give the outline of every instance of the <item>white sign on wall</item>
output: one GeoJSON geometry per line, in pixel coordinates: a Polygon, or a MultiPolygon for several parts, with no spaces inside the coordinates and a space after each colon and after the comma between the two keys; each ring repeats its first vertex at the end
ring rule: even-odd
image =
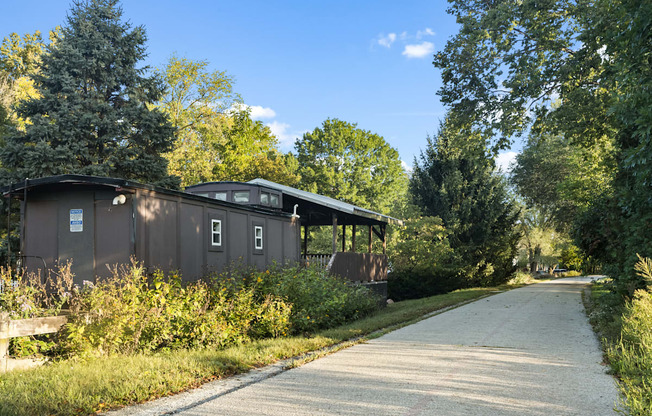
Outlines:
{"type": "Polygon", "coordinates": [[[83,209],[70,209],[70,232],[83,232],[83,209]]]}

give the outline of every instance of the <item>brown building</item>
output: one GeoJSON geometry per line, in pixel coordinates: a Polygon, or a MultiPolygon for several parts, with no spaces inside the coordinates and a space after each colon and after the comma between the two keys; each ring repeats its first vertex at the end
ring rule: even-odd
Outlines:
{"type": "Polygon", "coordinates": [[[358,282],[369,283],[383,282],[387,275],[387,257],[385,253],[385,232],[387,223],[401,223],[395,219],[330,198],[259,179],[247,183],[233,182],[212,182],[188,187],[185,192],[168,190],[120,179],[73,175],[64,175],[25,181],[3,188],[4,195],[21,201],[21,254],[26,268],[33,271],[53,268],[58,263],[72,259],[77,283],[109,274],[109,265],[128,263],[133,256],[147,267],[181,271],[185,280],[194,280],[208,272],[221,270],[233,262],[242,262],[262,269],[270,264],[302,261],[322,264],[334,273],[358,282]],[[310,226],[333,226],[332,253],[309,254],[306,235],[310,226]],[[364,227],[368,232],[368,239],[356,249],[356,227],[364,227]],[[373,254],[371,248],[374,235],[383,241],[383,254],[373,254]],[[344,253],[347,227],[351,230],[351,249],[344,253]],[[339,226],[343,236],[341,250],[337,240],[339,226]],[[303,245],[300,232],[302,225],[304,232],[303,245]]]}
{"type": "Polygon", "coordinates": [[[185,279],[195,279],[212,270],[220,270],[232,262],[239,261],[262,268],[273,262],[299,261],[299,223],[291,215],[281,211],[240,204],[149,186],[126,180],[75,175],[64,175],[26,181],[3,189],[4,194],[21,200],[21,252],[28,270],[50,268],[60,262],[72,259],[76,283],[109,274],[108,265],[129,263],[131,255],[150,268],[181,271],[185,279]]]}

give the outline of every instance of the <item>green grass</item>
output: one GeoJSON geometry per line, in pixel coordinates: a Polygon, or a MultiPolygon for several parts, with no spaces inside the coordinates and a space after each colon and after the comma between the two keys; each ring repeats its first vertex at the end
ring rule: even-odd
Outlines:
{"type": "Polygon", "coordinates": [[[596,332],[601,338],[606,360],[617,378],[619,387],[623,398],[623,406],[629,415],[642,416],[652,416],[652,294],[642,290],[637,292],[634,298],[623,304],[622,299],[610,291],[608,287],[608,282],[599,282],[591,286],[590,296],[585,297],[585,305],[591,322],[596,332]]]}
{"type": "Polygon", "coordinates": [[[490,294],[497,288],[477,288],[463,290],[423,299],[397,302],[371,316],[340,327],[319,332],[311,337],[292,337],[262,340],[222,350],[186,350],[150,355],[123,356],[117,355],[84,361],[62,361],[31,370],[8,373],[0,376],[0,415],[54,415],[87,414],[141,402],[176,393],[199,385],[204,382],[240,373],[287,358],[293,357],[358,338],[340,346],[344,347],[365,340],[364,336],[376,336],[380,333],[414,322],[431,312],[490,294]]]}

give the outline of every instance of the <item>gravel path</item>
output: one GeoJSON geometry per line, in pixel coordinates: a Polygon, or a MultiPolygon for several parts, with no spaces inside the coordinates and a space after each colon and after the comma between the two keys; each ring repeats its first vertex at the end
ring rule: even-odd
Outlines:
{"type": "Polygon", "coordinates": [[[349,348],[289,371],[281,372],[279,367],[272,367],[239,378],[209,384],[198,390],[111,413],[117,415],[147,415],[171,413],[185,415],[504,415],[612,415],[618,396],[613,378],[605,373],[599,344],[588,323],[581,302],[581,292],[589,278],[568,278],[541,283],[495,295],[449,311],[359,345],[349,348]]]}

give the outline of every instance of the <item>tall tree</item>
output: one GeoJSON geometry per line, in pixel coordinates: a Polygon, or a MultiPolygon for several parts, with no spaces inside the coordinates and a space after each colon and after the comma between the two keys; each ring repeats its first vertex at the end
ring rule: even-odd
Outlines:
{"type": "Polygon", "coordinates": [[[414,171],[410,181],[410,190],[416,204],[420,206],[426,215],[441,217],[444,226],[450,233],[448,238],[453,249],[466,267],[467,285],[485,285],[505,282],[514,271],[513,262],[516,252],[516,245],[520,236],[515,227],[518,216],[518,212],[507,191],[506,183],[495,171],[495,164],[488,151],[486,141],[479,135],[469,135],[461,133],[454,124],[446,122],[442,126],[436,138],[428,140],[427,148],[415,162],[414,171]]]}
{"type": "Polygon", "coordinates": [[[304,189],[384,213],[388,213],[394,203],[406,190],[407,176],[403,168],[397,151],[393,148],[379,135],[357,128],[357,125],[336,119],[327,119],[322,125],[307,133],[295,142],[295,149],[300,168],[301,184],[304,189]]]}
{"type": "Polygon", "coordinates": [[[39,96],[20,105],[17,111],[19,116],[29,120],[24,133],[15,128],[6,135],[6,145],[0,152],[6,181],[69,173],[122,177],[170,187],[178,186],[178,178],[167,175],[167,162],[160,154],[170,150],[173,142],[173,128],[163,112],[149,107],[159,100],[164,89],[158,77],[147,75],[148,68],[136,66],[145,56],[145,29],[141,26],[132,28],[130,24],[121,21],[122,11],[116,0],[90,0],[74,3],[59,37],[47,49],[47,54],[43,55],[39,72],[33,76],[39,96]]]}
{"type": "Polygon", "coordinates": [[[594,147],[577,147],[561,136],[537,136],[531,135],[523,151],[516,156],[516,163],[511,172],[510,182],[515,186],[517,193],[523,197],[529,208],[542,212],[552,222],[546,226],[568,233],[573,223],[575,216],[587,208],[595,197],[597,188],[600,192],[611,193],[615,164],[613,144],[606,138],[597,142],[594,147]]]}
{"type": "Polygon", "coordinates": [[[163,71],[159,71],[166,84],[166,93],[160,103],[161,109],[166,112],[175,128],[176,141],[173,150],[164,156],[170,161],[170,171],[182,178],[182,185],[187,186],[202,182],[223,180],[244,181],[256,178],[262,178],[292,186],[297,182],[296,163],[291,155],[283,155],[277,150],[278,140],[262,122],[252,119],[240,96],[233,90],[234,78],[224,71],[210,71],[208,61],[196,61],[172,56],[163,71]]]}

